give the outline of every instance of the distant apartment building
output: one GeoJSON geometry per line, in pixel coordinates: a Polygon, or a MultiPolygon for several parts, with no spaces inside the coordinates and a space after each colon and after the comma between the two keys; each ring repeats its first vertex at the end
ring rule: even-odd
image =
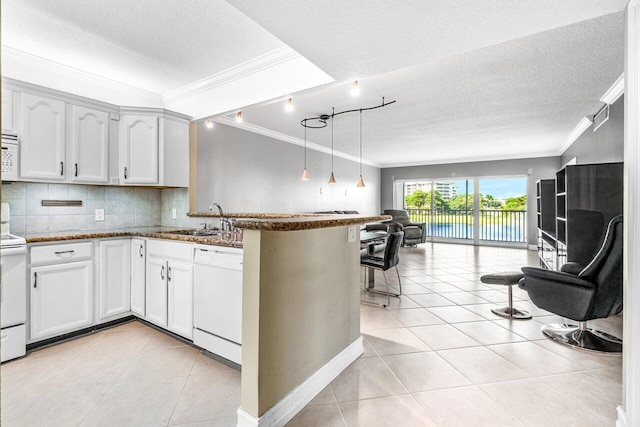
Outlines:
{"type": "MultiPolygon", "coordinates": [[[[443,199],[449,200],[457,196],[457,187],[455,183],[449,182],[435,182],[435,190],[439,192],[443,199]]],[[[426,192],[430,192],[432,187],[432,182],[413,182],[404,184],[405,192],[405,197],[411,194],[417,190],[421,190],[426,192]]]]}

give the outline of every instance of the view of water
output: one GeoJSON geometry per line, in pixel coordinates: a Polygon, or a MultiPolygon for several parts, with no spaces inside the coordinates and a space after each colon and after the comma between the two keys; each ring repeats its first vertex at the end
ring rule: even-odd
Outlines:
{"type": "MultiPolygon", "coordinates": [[[[493,224],[485,224],[480,226],[480,239],[485,240],[511,242],[525,242],[525,232],[524,227],[493,224]]],[[[434,224],[427,228],[427,236],[451,238],[468,239],[473,239],[473,225],[469,225],[458,223],[440,223],[434,224]]]]}

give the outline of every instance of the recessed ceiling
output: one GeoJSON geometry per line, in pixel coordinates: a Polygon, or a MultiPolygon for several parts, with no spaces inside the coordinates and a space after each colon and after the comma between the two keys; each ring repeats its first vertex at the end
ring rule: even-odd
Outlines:
{"type": "MultiPolygon", "coordinates": [[[[287,0],[135,0],[2,0],[2,75],[122,105],[161,106],[188,114],[197,119],[243,109],[246,127],[292,140],[303,138],[299,119],[337,109],[376,105],[383,95],[397,104],[364,115],[364,155],[367,162],[382,166],[557,155],[562,142],[584,115],[594,113],[601,104],[598,99],[623,71],[624,20],[622,11],[628,0],[552,0],[497,2],[493,0],[473,0],[378,2],[328,0],[322,3],[287,0]],[[357,100],[346,96],[348,81],[359,79],[363,92],[357,100]],[[295,112],[286,116],[279,101],[295,93],[295,112]]],[[[358,157],[357,114],[335,120],[335,147],[349,157],[358,157]]],[[[309,132],[309,140],[325,147],[330,145],[328,130],[309,132]]]]}
{"type": "MultiPolygon", "coordinates": [[[[392,166],[551,156],[561,155],[563,143],[576,125],[585,115],[595,113],[602,105],[599,99],[624,71],[624,14],[619,12],[435,60],[360,80],[361,96],[357,98],[350,97],[348,83],[305,93],[294,98],[295,113],[285,113],[282,102],[252,107],[243,111],[245,123],[302,139],[303,129],[298,122],[303,118],[331,112],[331,107],[341,110],[363,107],[379,104],[382,96],[398,102],[391,106],[365,113],[363,121],[364,157],[368,162],[381,166],[392,166]]],[[[335,149],[350,156],[358,156],[358,114],[338,116],[335,120],[335,149]]],[[[330,130],[308,130],[308,141],[325,146],[330,146],[330,130]]]]}

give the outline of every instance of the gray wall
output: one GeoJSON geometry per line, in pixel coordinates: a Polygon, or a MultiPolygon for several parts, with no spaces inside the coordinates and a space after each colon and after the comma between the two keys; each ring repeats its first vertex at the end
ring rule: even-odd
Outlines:
{"type": "Polygon", "coordinates": [[[536,219],[533,213],[537,212],[535,199],[536,193],[535,182],[541,179],[554,178],[556,172],[561,166],[560,157],[539,158],[508,160],[417,166],[392,168],[384,168],[381,172],[381,205],[383,209],[393,208],[393,182],[399,180],[450,179],[460,179],[480,177],[521,176],[528,176],[527,191],[528,200],[527,209],[529,213],[528,218],[528,244],[536,244],[536,219]]]}
{"type": "Polygon", "coordinates": [[[359,163],[338,158],[334,158],[334,171],[337,184],[327,185],[331,169],[331,159],[330,155],[307,149],[307,167],[310,177],[309,181],[300,181],[303,168],[303,148],[295,145],[229,126],[218,124],[212,129],[207,129],[201,122],[197,128],[198,140],[198,153],[196,203],[196,211],[207,211],[211,202],[219,202],[226,212],[308,212],[332,210],[356,210],[364,214],[378,214],[380,210],[380,168],[364,166],[363,173],[367,188],[359,189],[355,187],[359,174],[359,163]]]}
{"type": "Polygon", "coordinates": [[[592,125],[561,155],[561,163],[564,164],[575,157],[577,164],[604,163],[619,162],[624,161],[624,96],[621,96],[610,108],[610,113],[609,120],[606,122],[594,132],[592,125]]]}

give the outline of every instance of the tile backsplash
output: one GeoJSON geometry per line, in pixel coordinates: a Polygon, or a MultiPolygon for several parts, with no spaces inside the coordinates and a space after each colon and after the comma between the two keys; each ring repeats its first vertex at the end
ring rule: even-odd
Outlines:
{"type": "Polygon", "coordinates": [[[33,233],[71,231],[140,226],[161,225],[161,189],[84,185],[55,184],[14,182],[2,184],[2,201],[10,204],[11,213],[11,232],[18,235],[33,233]],[[82,206],[64,207],[41,207],[41,200],[82,200],[82,206]],[[95,221],[95,209],[104,209],[104,221],[95,221]]]}

